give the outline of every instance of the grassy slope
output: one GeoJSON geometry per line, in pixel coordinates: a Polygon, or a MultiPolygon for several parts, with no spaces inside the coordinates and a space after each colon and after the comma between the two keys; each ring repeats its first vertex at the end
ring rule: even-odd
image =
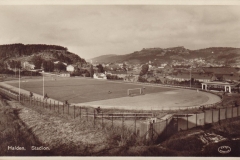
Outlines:
{"type": "Polygon", "coordinates": [[[19,118],[18,115],[19,109],[16,109],[12,108],[5,102],[1,99],[0,104],[0,129],[1,133],[0,134],[0,156],[32,156],[43,155],[47,155],[50,153],[39,151],[33,151],[29,148],[33,145],[37,146],[41,146],[41,144],[38,140],[19,118]],[[8,150],[8,146],[16,146],[25,147],[27,151],[16,151],[8,150]]]}
{"type": "Polygon", "coordinates": [[[215,124],[210,128],[197,128],[186,131],[182,131],[177,133],[165,141],[159,144],[155,145],[130,145],[118,148],[111,149],[106,152],[101,154],[105,156],[168,156],[172,157],[179,156],[190,157],[188,156],[200,157],[204,156],[205,157],[240,157],[240,140],[230,140],[224,141],[217,143],[212,143],[208,145],[203,150],[201,149],[205,146],[199,138],[199,134],[191,135],[193,133],[198,133],[199,131],[203,131],[206,133],[211,133],[213,132],[228,138],[233,137],[240,137],[240,133],[239,129],[240,125],[240,118],[236,118],[233,120],[228,120],[224,121],[221,125],[215,124]],[[220,154],[217,149],[221,146],[227,146],[231,147],[231,152],[226,154],[220,154]]]}

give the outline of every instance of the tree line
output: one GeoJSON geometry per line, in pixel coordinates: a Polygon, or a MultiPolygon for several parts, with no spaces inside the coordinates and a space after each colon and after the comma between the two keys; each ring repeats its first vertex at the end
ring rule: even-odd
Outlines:
{"type": "Polygon", "coordinates": [[[54,57],[59,60],[68,63],[74,63],[79,62],[86,63],[86,61],[75,54],[68,51],[68,48],[56,45],[37,44],[29,44],[25,45],[20,43],[15,43],[17,44],[12,44],[0,45],[0,54],[1,60],[4,60],[6,58],[11,58],[15,57],[28,56],[33,54],[34,53],[36,54],[40,52],[46,51],[51,54],[53,54],[54,57]]]}

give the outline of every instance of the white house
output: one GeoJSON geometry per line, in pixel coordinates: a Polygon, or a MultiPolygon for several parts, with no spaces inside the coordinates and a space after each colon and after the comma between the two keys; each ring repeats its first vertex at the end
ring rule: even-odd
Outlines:
{"type": "Polygon", "coordinates": [[[75,71],[74,70],[74,66],[73,65],[69,65],[66,67],[66,71],[71,72],[75,71]]]}
{"type": "Polygon", "coordinates": [[[34,64],[30,64],[30,63],[26,61],[27,62],[23,62],[23,68],[25,69],[32,70],[36,67],[35,66],[34,64]]]}

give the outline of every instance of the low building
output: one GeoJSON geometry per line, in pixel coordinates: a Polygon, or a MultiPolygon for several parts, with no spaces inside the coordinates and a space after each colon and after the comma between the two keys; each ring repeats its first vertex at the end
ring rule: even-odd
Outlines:
{"type": "Polygon", "coordinates": [[[96,79],[105,79],[106,80],[107,79],[106,74],[102,73],[94,73],[93,78],[96,79]]]}
{"type": "Polygon", "coordinates": [[[62,73],[60,73],[59,76],[62,77],[70,77],[70,73],[66,72],[62,73]]]}
{"type": "Polygon", "coordinates": [[[231,93],[231,89],[236,86],[235,84],[231,84],[226,82],[222,82],[214,81],[212,82],[206,82],[202,83],[202,89],[205,90],[212,90],[223,91],[229,93],[231,93]]]}
{"type": "Polygon", "coordinates": [[[179,73],[175,75],[172,75],[172,80],[175,80],[180,82],[185,81],[189,81],[190,79],[190,78],[194,80],[196,80],[200,82],[209,82],[217,79],[216,78],[215,76],[211,74],[197,73],[192,73],[190,76],[190,73],[179,73]]]}

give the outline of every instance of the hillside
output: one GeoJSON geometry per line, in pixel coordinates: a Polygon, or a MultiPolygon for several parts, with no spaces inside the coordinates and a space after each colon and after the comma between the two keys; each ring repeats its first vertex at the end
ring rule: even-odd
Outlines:
{"type": "Polygon", "coordinates": [[[225,64],[231,64],[238,63],[240,60],[240,48],[220,47],[215,47],[196,50],[191,50],[187,49],[182,46],[178,47],[168,48],[162,49],[164,48],[144,48],[140,51],[136,51],[132,53],[124,55],[106,55],[98,57],[92,59],[94,63],[95,62],[103,63],[118,62],[131,62],[136,61],[140,63],[145,63],[151,61],[157,63],[171,62],[172,60],[180,61],[197,58],[202,58],[206,60],[206,61],[215,62],[221,62],[225,64]]]}
{"type": "Polygon", "coordinates": [[[6,62],[11,60],[24,62],[22,61],[31,61],[32,57],[36,55],[36,56],[40,56],[42,59],[46,60],[57,61],[57,60],[70,64],[79,62],[82,63],[86,63],[86,61],[77,55],[68,51],[69,50],[65,47],[55,45],[35,44],[29,44],[25,45],[20,43],[18,44],[14,44],[0,45],[0,58],[1,56],[0,62],[6,62]]]}

